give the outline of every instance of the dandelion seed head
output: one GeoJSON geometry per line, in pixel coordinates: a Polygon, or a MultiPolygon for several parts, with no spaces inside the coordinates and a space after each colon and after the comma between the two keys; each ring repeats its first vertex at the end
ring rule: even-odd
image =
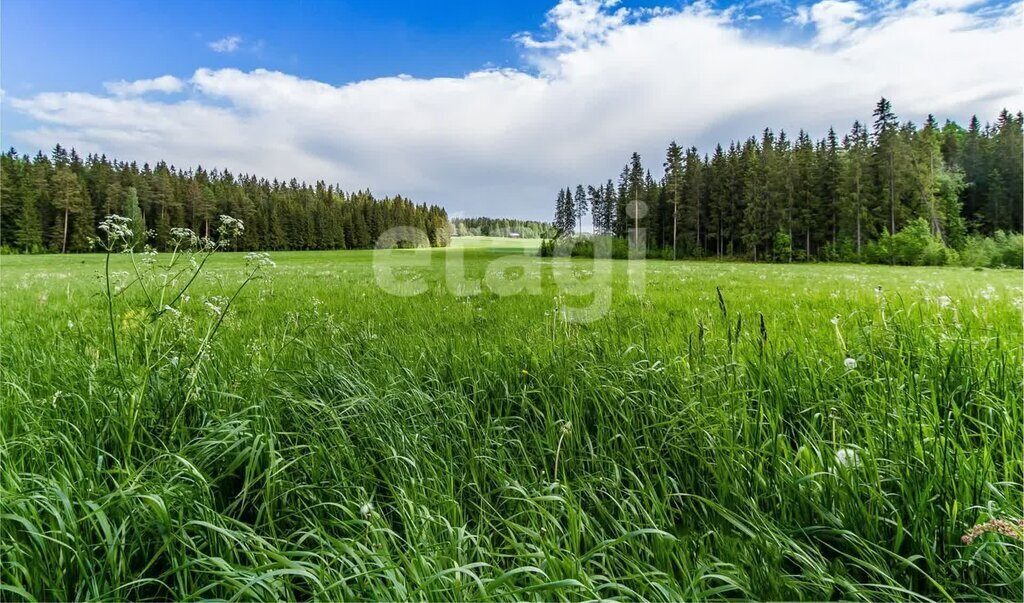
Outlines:
{"type": "Polygon", "coordinates": [[[374,505],[370,502],[366,502],[360,507],[359,511],[361,516],[365,519],[369,518],[372,514],[374,510],[374,505]]]}
{"type": "Polygon", "coordinates": [[[844,361],[844,365],[846,369],[851,370],[856,369],[857,365],[857,361],[851,357],[847,357],[844,361]]]}
{"type": "Polygon", "coordinates": [[[851,448],[841,448],[835,452],[835,461],[837,465],[844,467],[856,467],[860,465],[860,460],[858,450],[851,448]]]}

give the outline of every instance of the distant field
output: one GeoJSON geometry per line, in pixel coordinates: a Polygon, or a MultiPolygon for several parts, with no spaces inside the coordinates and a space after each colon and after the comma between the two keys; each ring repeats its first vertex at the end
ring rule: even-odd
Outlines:
{"type": "Polygon", "coordinates": [[[453,237],[451,241],[451,246],[455,248],[470,248],[495,250],[496,249],[524,250],[529,249],[539,249],[542,239],[537,238],[533,239],[498,237],[466,236],[464,237],[453,237]]]}
{"type": "Polygon", "coordinates": [[[973,525],[993,519],[1020,520],[1024,469],[1022,383],[1021,271],[698,262],[554,260],[534,257],[534,240],[456,238],[452,249],[399,251],[387,257],[368,251],[279,253],[232,299],[248,273],[244,253],[215,253],[183,297],[173,299],[193,273],[186,265],[161,294],[163,253],[140,287],[128,257],[113,257],[109,308],[102,255],[1,257],[0,267],[0,599],[537,599],[1022,599],[1022,542],[988,533],[967,546],[960,539],[973,525]],[[382,277],[425,292],[404,298],[381,290],[382,277]],[[513,295],[518,276],[540,275],[513,295]],[[462,293],[486,276],[479,295],[462,293]]]}

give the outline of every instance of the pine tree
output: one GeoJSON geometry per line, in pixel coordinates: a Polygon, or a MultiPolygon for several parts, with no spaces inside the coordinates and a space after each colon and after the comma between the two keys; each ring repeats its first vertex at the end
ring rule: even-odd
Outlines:
{"type": "Polygon", "coordinates": [[[678,249],[678,214],[683,191],[683,152],[681,147],[673,140],[668,148],[664,165],[665,171],[665,185],[668,198],[672,205],[672,257],[676,260],[678,249]]]}
{"type": "Polygon", "coordinates": [[[899,151],[898,121],[892,110],[891,103],[883,97],[879,100],[873,113],[874,119],[875,166],[879,188],[885,201],[889,218],[888,232],[893,235],[897,230],[897,207],[898,203],[896,186],[897,174],[896,156],[899,151]]]}
{"type": "Polygon", "coordinates": [[[55,163],[59,165],[53,177],[51,198],[54,207],[60,214],[51,238],[63,254],[68,251],[69,235],[72,235],[72,250],[75,250],[76,243],[80,243],[83,238],[91,234],[84,219],[73,225],[78,216],[85,213],[87,202],[84,196],[79,178],[72,172],[63,156],[63,149],[58,144],[54,151],[55,163]],[[81,232],[83,236],[74,236],[81,232]]]}
{"type": "Polygon", "coordinates": [[[575,192],[575,197],[573,206],[575,221],[577,224],[579,229],[579,233],[582,234],[582,221],[588,210],[587,196],[583,185],[577,185],[575,192]]]}
{"type": "Polygon", "coordinates": [[[870,158],[870,152],[867,132],[861,124],[855,121],[850,133],[844,139],[844,158],[842,176],[842,195],[844,202],[846,220],[853,225],[852,232],[856,245],[856,254],[860,258],[867,233],[867,222],[871,206],[869,190],[867,183],[870,158]]]}

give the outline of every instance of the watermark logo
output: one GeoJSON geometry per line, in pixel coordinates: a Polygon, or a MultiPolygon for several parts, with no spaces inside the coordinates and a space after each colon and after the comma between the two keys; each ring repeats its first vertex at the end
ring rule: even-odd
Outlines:
{"type": "Polygon", "coordinates": [[[444,290],[456,297],[470,297],[488,293],[500,297],[523,296],[541,296],[553,286],[559,314],[569,323],[590,323],[606,316],[612,305],[614,272],[624,267],[628,294],[642,297],[646,284],[646,262],[638,260],[646,259],[646,230],[637,226],[647,209],[643,203],[629,204],[626,212],[634,226],[628,230],[628,239],[624,241],[605,236],[589,236],[556,241],[549,257],[541,257],[537,248],[503,249],[454,246],[430,249],[427,234],[421,229],[409,226],[391,228],[378,238],[373,254],[373,268],[376,284],[385,293],[401,297],[414,297],[435,290],[444,290]],[[626,243],[626,253],[622,254],[621,244],[626,243]]]}

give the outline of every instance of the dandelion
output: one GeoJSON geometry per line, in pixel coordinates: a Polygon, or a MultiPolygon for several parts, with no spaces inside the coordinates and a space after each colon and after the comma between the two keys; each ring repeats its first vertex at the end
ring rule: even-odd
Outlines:
{"type": "Polygon", "coordinates": [[[366,502],[361,506],[359,510],[360,514],[364,519],[368,519],[373,513],[374,509],[372,502],[366,502]]]}
{"type": "Polygon", "coordinates": [[[857,365],[857,361],[851,357],[847,357],[844,361],[845,368],[852,371],[852,370],[856,369],[857,365]]]}
{"type": "Polygon", "coordinates": [[[1014,539],[1024,541],[1024,520],[1009,521],[1004,519],[995,519],[973,526],[962,536],[961,540],[964,545],[970,545],[978,538],[985,533],[992,532],[1014,539]]]}
{"type": "Polygon", "coordinates": [[[836,464],[842,467],[858,467],[860,464],[860,458],[857,450],[852,448],[841,448],[835,452],[835,460],[836,464]]]}
{"type": "Polygon", "coordinates": [[[832,325],[837,326],[839,326],[838,325],[840,321],[840,316],[838,315],[833,316],[830,321],[832,325]]]}

